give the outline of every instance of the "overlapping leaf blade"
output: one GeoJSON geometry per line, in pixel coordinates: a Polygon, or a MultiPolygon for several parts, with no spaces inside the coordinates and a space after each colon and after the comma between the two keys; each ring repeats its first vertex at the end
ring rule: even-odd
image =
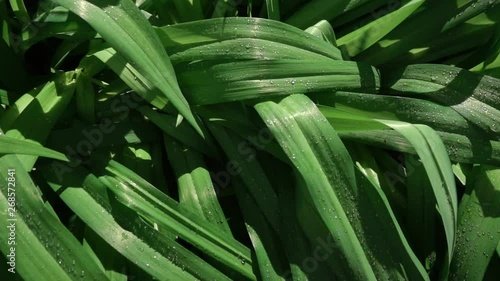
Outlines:
{"type": "Polygon", "coordinates": [[[248,249],[229,235],[221,233],[218,228],[164,194],[133,172],[115,161],[99,157],[96,162],[101,168],[95,167],[102,175],[101,180],[120,200],[137,213],[164,228],[175,233],[187,242],[204,252],[211,255],[213,259],[238,276],[247,279],[255,279],[251,269],[251,258],[248,249]],[[106,170],[101,171],[102,167],[106,170]]]}
{"type": "MultiPolygon", "coordinates": [[[[339,270],[338,275],[343,270],[344,278],[359,279],[366,280],[382,274],[387,274],[393,278],[403,278],[404,274],[399,266],[400,259],[395,264],[390,261],[377,258],[388,255],[382,251],[377,250],[370,245],[370,239],[365,238],[360,228],[363,223],[359,224],[359,220],[363,220],[363,215],[373,214],[373,210],[363,214],[358,208],[372,208],[364,204],[356,205],[364,194],[357,184],[352,161],[344,147],[326,120],[306,97],[300,96],[292,96],[285,99],[278,105],[268,102],[257,104],[256,109],[269,127],[285,152],[304,180],[303,189],[299,188],[304,195],[309,194],[314,209],[320,215],[320,221],[315,223],[317,228],[322,221],[334,241],[339,241],[338,255],[342,255],[344,259],[337,261],[339,270]],[[391,267],[392,271],[387,271],[387,267],[391,267]]],[[[404,257],[406,274],[411,274],[414,278],[425,278],[421,267],[410,258],[412,250],[400,252],[400,258],[404,257]]],[[[376,210],[380,212],[388,211],[380,206],[376,210]]]]}
{"type": "Polygon", "coordinates": [[[122,55],[143,75],[161,91],[201,135],[201,130],[187,102],[184,98],[178,86],[175,73],[170,62],[167,54],[154,31],[146,19],[136,7],[129,1],[125,0],[115,1],[111,0],[101,1],[85,1],[53,0],[57,3],[65,7],[86,21],[115,49],[122,55]]]}
{"type": "MultiPolygon", "coordinates": [[[[3,208],[1,217],[5,222],[9,218],[17,219],[19,223],[18,231],[24,230],[26,236],[18,240],[17,250],[22,252],[18,258],[22,257],[26,260],[18,260],[21,276],[27,279],[33,279],[38,278],[37,274],[48,276],[40,273],[44,270],[51,270],[60,280],[74,280],[82,276],[91,280],[102,280],[105,276],[98,266],[90,259],[86,252],[82,251],[82,246],[69,230],[63,225],[59,219],[47,206],[43,200],[40,191],[33,182],[16,154],[1,156],[0,161],[0,167],[1,171],[15,170],[15,185],[9,185],[6,177],[0,178],[1,196],[3,208]],[[17,203],[13,211],[7,207],[7,197],[16,199],[17,203]],[[37,263],[32,263],[33,258],[38,258],[37,263]],[[38,252],[32,252],[35,248],[38,252]],[[16,194],[12,197],[11,193],[16,194]]],[[[11,250],[5,242],[0,249],[4,255],[9,254],[11,250]]],[[[8,228],[4,227],[1,233],[7,237],[8,228]]],[[[19,231],[19,236],[25,235],[19,231]]]]}
{"type": "Polygon", "coordinates": [[[175,171],[177,177],[179,196],[179,202],[183,205],[207,220],[227,235],[231,235],[231,231],[228,224],[217,197],[216,190],[211,180],[209,171],[206,168],[203,160],[201,154],[190,150],[169,137],[165,136],[165,145],[171,164],[175,171]]]}
{"type": "Polygon", "coordinates": [[[204,274],[220,277],[216,271],[212,269],[190,252],[184,249],[175,242],[163,237],[158,233],[152,233],[147,237],[141,237],[141,232],[132,230],[140,228],[153,232],[153,228],[140,221],[135,213],[131,214],[119,209],[109,198],[105,188],[98,178],[88,172],[82,167],[78,167],[73,174],[59,180],[48,165],[45,170],[49,185],[56,191],[62,192],[60,196],[68,205],[84,222],[117,251],[133,262],[141,258],[141,262],[138,266],[156,278],[173,280],[177,278],[188,280],[195,280],[194,275],[201,274],[205,270],[204,274]],[[121,226],[127,222],[130,224],[126,227],[121,226]]]}
{"type": "Polygon", "coordinates": [[[472,181],[468,183],[469,187],[467,192],[460,204],[459,220],[457,245],[455,255],[452,261],[451,266],[450,280],[459,280],[463,279],[472,280],[482,280],[487,267],[495,252],[500,239],[500,207],[499,188],[500,172],[498,168],[487,166],[483,166],[476,169],[476,174],[472,181]]]}

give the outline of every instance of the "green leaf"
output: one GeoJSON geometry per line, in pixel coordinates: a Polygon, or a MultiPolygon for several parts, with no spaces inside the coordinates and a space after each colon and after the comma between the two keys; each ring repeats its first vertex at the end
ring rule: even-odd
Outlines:
{"type": "MultiPolygon", "coordinates": [[[[21,161],[14,155],[0,156],[0,170],[6,172],[10,169],[14,170],[15,185],[10,184],[6,176],[0,177],[0,204],[2,208],[1,217],[4,222],[9,218],[18,219],[13,223],[19,227],[16,231],[18,240],[16,241],[17,264],[16,268],[23,279],[32,280],[42,278],[42,280],[52,280],[56,278],[60,280],[73,280],[84,277],[93,280],[104,280],[105,276],[101,270],[86,253],[79,242],[46,205],[42,198],[41,192],[31,179],[29,174],[25,171],[21,161]],[[15,205],[13,206],[8,198],[15,198],[15,205]],[[51,272],[50,276],[45,272],[51,272]]],[[[4,256],[10,254],[10,248],[6,242],[0,248],[4,256]]],[[[4,238],[8,236],[8,228],[3,226],[1,233],[4,238]]]]}
{"type": "Polygon", "coordinates": [[[255,201],[247,191],[248,187],[245,188],[240,180],[233,180],[233,185],[235,188],[239,204],[243,213],[246,228],[256,254],[256,259],[262,280],[286,280],[284,274],[289,271],[288,262],[284,253],[277,235],[267,221],[264,215],[259,210],[259,208],[255,201]]]}
{"type": "Polygon", "coordinates": [[[227,156],[230,160],[226,166],[228,174],[232,176],[240,176],[242,182],[248,187],[247,191],[253,198],[260,211],[264,214],[271,228],[278,233],[280,232],[279,227],[280,223],[279,204],[277,196],[261,165],[256,160],[255,150],[249,146],[249,144],[233,134],[229,133],[226,129],[209,124],[208,127],[221,146],[227,156]]]}
{"type": "Polygon", "coordinates": [[[482,129],[487,133],[498,138],[500,119],[500,99],[497,94],[500,88],[500,80],[492,77],[478,74],[462,69],[450,66],[426,64],[419,65],[410,65],[403,69],[392,72],[385,76],[386,80],[383,83],[385,87],[390,88],[390,93],[401,95],[427,98],[451,107],[466,119],[482,129]]]}
{"type": "Polygon", "coordinates": [[[195,213],[218,228],[227,235],[231,235],[231,231],[228,224],[217,197],[216,190],[211,180],[209,171],[207,170],[201,154],[193,151],[185,147],[166,135],[165,138],[165,145],[170,162],[177,178],[179,197],[180,204],[190,209],[195,213]]]}
{"type": "Polygon", "coordinates": [[[266,6],[268,17],[269,19],[279,21],[280,19],[280,5],[278,0],[266,0],[266,6]]]}
{"type": "MultiPolygon", "coordinates": [[[[333,180],[340,190],[346,190],[347,193],[356,186],[353,169],[349,155],[341,150],[335,153],[337,157],[328,159],[334,152],[334,147],[342,145],[339,139],[333,139],[335,132],[325,136],[321,136],[321,129],[327,121],[319,121],[317,125],[310,118],[308,127],[316,129],[316,138],[320,137],[327,142],[318,142],[315,148],[311,142],[315,139],[308,139],[302,131],[307,124],[297,122],[286,109],[292,109],[270,102],[266,102],[256,105],[256,109],[305,181],[304,187],[310,195],[315,208],[332,238],[339,247],[337,255],[341,256],[344,262],[337,265],[347,274],[343,277],[353,280],[376,280],[375,274],[369,263],[368,258],[348,219],[346,206],[342,205],[339,196],[332,188],[333,180]],[[329,170],[328,177],[325,169],[329,170]],[[328,161],[328,166],[324,161],[328,161]]],[[[294,99],[300,100],[300,96],[292,96],[288,107],[293,106],[294,99]]]]}
{"type": "Polygon", "coordinates": [[[95,91],[90,79],[84,72],[78,75],[76,84],[76,88],[75,93],[77,110],[80,117],[91,124],[95,124],[95,91]]]}
{"type": "Polygon", "coordinates": [[[203,61],[193,63],[185,67],[178,69],[180,82],[188,98],[193,104],[202,105],[258,98],[266,98],[297,93],[310,93],[328,90],[344,90],[373,93],[379,89],[379,77],[376,69],[362,63],[328,60],[310,62],[306,60],[276,60],[270,61],[264,60],[247,61],[211,64],[203,61]]]}
{"type": "MultiPolygon", "coordinates": [[[[372,234],[367,239],[366,244],[374,249],[374,253],[378,253],[377,248],[388,240],[392,241],[393,249],[386,253],[377,255],[379,265],[374,265],[379,267],[378,277],[386,275],[385,279],[392,279],[390,271],[395,270],[384,267],[384,264],[391,264],[396,261],[400,263],[404,266],[403,271],[399,278],[403,278],[409,280],[417,279],[424,280],[430,280],[422,264],[412,250],[416,247],[410,247],[410,244],[404,231],[405,227],[400,226],[385,194],[380,183],[383,182],[383,174],[379,170],[375,159],[364,146],[355,146],[359,153],[353,153],[357,156],[355,161],[357,181],[364,196],[360,196],[360,206],[367,209],[366,213],[362,213],[364,218],[360,227],[368,233],[372,234]],[[393,260],[392,255],[397,255],[400,257],[393,260]],[[380,227],[381,224],[389,227],[380,227]],[[371,206],[373,211],[369,211],[371,206]]],[[[430,210],[435,211],[434,205],[430,210]]]]}
{"type": "Polygon", "coordinates": [[[200,153],[203,153],[214,158],[217,157],[217,150],[213,141],[207,133],[204,133],[206,139],[203,139],[197,134],[195,130],[181,123],[181,124],[177,126],[175,117],[167,114],[163,114],[156,111],[147,106],[143,106],[138,108],[139,111],[164,132],[181,144],[193,149],[200,153]]]}
{"type": "Polygon", "coordinates": [[[407,190],[406,194],[408,203],[406,217],[406,223],[408,238],[411,242],[416,254],[424,265],[428,271],[435,270],[437,233],[437,223],[436,200],[433,191],[431,182],[424,167],[421,162],[415,160],[415,155],[405,155],[405,165],[407,177],[407,190]]]}
{"type": "Polygon", "coordinates": [[[350,2],[355,2],[357,1],[345,0],[334,1],[318,0],[313,0],[308,2],[300,9],[299,9],[291,16],[286,20],[286,23],[301,28],[306,28],[314,23],[324,19],[329,20],[342,13],[350,4],[350,2]]]}
{"type": "Polygon", "coordinates": [[[400,8],[395,11],[384,16],[340,38],[338,41],[338,46],[345,46],[349,55],[353,57],[365,50],[377,42],[407,18],[413,14],[425,1],[423,0],[413,0],[406,3],[400,8]]]}
{"type": "Polygon", "coordinates": [[[82,60],[81,65],[84,70],[95,68],[95,63],[90,59],[95,57],[100,60],[110,68],[117,73],[120,78],[133,90],[142,98],[154,106],[160,109],[164,109],[169,102],[169,100],[162,94],[160,89],[151,82],[122,55],[112,48],[108,48],[104,45],[99,49],[94,52],[92,52],[88,55],[87,60],[82,60]]]}
{"type": "MultiPolygon", "coordinates": [[[[49,82],[37,89],[36,89],[20,98],[1,118],[0,125],[6,136],[12,138],[20,140],[30,140],[42,144],[44,144],[52,129],[68,105],[74,93],[75,88],[74,73],[70,72],[66,73],[58,73],[53,81],[49,82]]],[[[31,170],[37,159],[37,156],[25,155],[19,155],[18,158],[24,166],[26,170],[31,170]]]]}
{"type": "Polygon", "coordinates": [[[174,71],[167,54],[154,31],[140,11],[134,4],[127,0],[113,1],[115,0],[97,1],[91,1],[53,0],[79,16],[92,26],[108,43],[122,55],[148,80],[156,86],[172,103],[196,130],[202,135],[201,129],[198,124],[179,88],[174,71]]]}
{"type": "Polygon", "coordinates": [[[106,186],[111,191],[124,203],[130,208],[142,216],[156,223],[160,226],[174,233],[190,244],[196,247],[202,251],[212,256],[212,258],[229,269],[237,275],[250,280],[255,279],[251,270],[251,260],[249,252],[247,248],[229,236],[220,232],[217,228],[210,223],[164,194],[133,172],[122,165],[113,160],[97,159],[94,168],[98,171],[100,166],[106,165],[104,173],[100,178],[106,186]]]}
{"type": "Polygon", "coordinates": [[[425,8],[403,22],[373,46],[358,55],[356,59],[361,60],[376,66],[383,65],[389,68],[392,60],[416,47],[424,48],[428,45],[429,41],[442,35],[442,33],[468,20],[474,16],[498,4],[497,0],[492,1],[486,0],[458,0],[456,1],[440,1],[426,3],[425,8]],[[420,26],[416,30],[415,26],[420,26]]]}
{"type": "MultiPolygon", "coordinates": [[[[372,274],[383,279],[405,279],[407,274],[411,280],[426,280],[427,276],[408,245],[385,199],[380,191],[373,193],[368,192],[368,182],[355,171],[349,154],[328,122],[311,101],[304,96],[296,95],[284,99],[280,104],[282,109],[277,106],[264,112],[266,106],[271,107],[272,103],[262,103],[256,106],[257,110],[271,130],[295,167],[304,179],[304,183],[296,187],[302,193],[296,197],[309,196],[313,207],[320,216],[321,220],[310,225],[323,223],[334,241],[340,240],[337,255],[345,256],[345,259],[338,259],[336,269],[348,279],[367,278],[372,274]],[[386,239],[379,240],[374,237],[383,237],[392,234],[391,243],[380,248],[386,239]],[[350,251],[345,248],[352,245],[350,251]],[[382,224],[388,228],[381,228],[382,224]],[[387,249],[394,246],[392,250],[387,249]]],[[[303,215],[305,220],[312,220],[310,216],[303,215]]],[[[310,229],[303,228],[306,232],[310,229]]]]}
{"type": "Polygon", "coordinates": [[[27,140],[22,140],[0,135],[0,154],[20,154],[38,156],[50,158],[69,162],[69,159],[63,154],[59,152],[46,148],[35,142],[27,140]]]}
{"type": "MultiPolygon", "coordinates": [[[[422,125],[415,125],[393,121],[379,121],[392,128],[403,135],[414,147],[422,162],[433,190],[437,206],[443,225],[446,234],[447,248],[446,262],[448,267],[453,255],[456,239],[458,198],[451,163],[442,141],[435,131],[429,127],[422,125]]],[[[444,269],[446,276],[448,270],[444,269]]]]}
{"type": "Polygon", "coordinates": [[[482,280],[488,266],[494,255],[497,255],[497,247],[500,241],[500,172],[499,168],[488,166],[481,166],[476,168],[476,173],[473,182],[468,183],[469,189],[467,200],[462,200],[460,207],[457,243],[454,256],[450,268],[450,280],[482,280]]]}
{"type": "MultiPolygon", "coordinates": [[[[331,45],[301,30],[280,22],[259,18],[227,18],[223,19],[213,19],[180,24],[156,28],[156,31],[161,41],[170,54],[174,54],[188,49],[193,47],[230,40],[253,39],[258,39],[278,43],[292,47],[298,48],[330,58],[341,60],[342,56],[339,50],[331,45]]],[[[227,50],[223,49],[224,52],[219,55],[222,56],[227,50]]],[[[282,49],[281,52],[286,51],[282,49]]]]}
{"type": "Polygon", "coordinates": [[[91,174],[82,167],[77,167],[70,176],[60,177],[55,173],[53,163],[49,166],[45,166],[44,170],[48,183],[54,191],[59,192],[62,200],[94,231],[112,247],[132,262],[137,262],[137,266],[157,279],[176,278],[180,280],[191,280],[196,279],[193,274],[202,274],[223,279],[223,276],[196,256],[182,247],[174,241],[162,235],[140,220],[137,215],[118,205],[109,198],[105,188],[98,178],[91,174]]]}
{"type": "Polygon", "coordinates": [[[337,47],[337,41],[334,30],[333,29],[331,25],[328,21],[323,20],[306,29],[305,31],[317,37],[318,37],[336,47],[337,47]]]}
{"type": "MultiPolygon", "coordinates": [[[[439,137],[441,138],[445,146],[449,158],[455,162],[466,163],[482,163],[498,165],[500,162],[500,142],[485,140],[479,142],[471,141],[468,136],[450,133],[438,132],[439,137]]],[[[401,152],[416,154],[416,151],[410,141],[396,132],[388,130],[369,130],[371,131],[348,132],[339,132],[340,138],[358,141],[364,143],[401,152]]]]}

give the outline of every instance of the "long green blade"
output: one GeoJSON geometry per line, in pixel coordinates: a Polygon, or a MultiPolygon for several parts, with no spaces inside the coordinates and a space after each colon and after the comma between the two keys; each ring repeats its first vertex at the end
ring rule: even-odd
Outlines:
{"type": "Polygon", "coordinates": [[[87,22],[115,49],[127,59],[143,75],[163,93],[200,134],[202,134],[201,130],[196,120],[180,90],[176,80],[176,76],[167,54],[149,23],[137,7],[131,2],[127,0],[113,1],[114,0],[98,1],[91,1],[53,0],[79,16],[87,22]]]}

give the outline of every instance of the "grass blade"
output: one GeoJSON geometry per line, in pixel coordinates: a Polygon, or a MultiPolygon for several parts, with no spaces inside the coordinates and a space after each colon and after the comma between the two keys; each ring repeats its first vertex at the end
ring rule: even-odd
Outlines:
{"type": "Polygon", "coordinates": [[[35,142],[27,140],[22,140],[0,135],[0,154],[19,154],[37,156],[45,157],[63,161],[69,161],[69,159],[63,154],[59,152],[46,148],[35,142]]]}
{"type": "Polygon", "coordinates": [[[209,171],[204,167],[206,166],[203,160],[202,155],[198,153],[186,148],[168,136],[165,136],[165,145],[170,162],[173,167],[177,178],[179,194],[179,203],[192,210],[207,221],[211,223],[224,233],[231,236],[231,231],[228,224],[217,197],[216,190],[211,180],[209,171]]]}
{"type": "MultiPolygon", "coordinates": [[[[384,124],[392,128],[404,136],[414,147],[421,159],[430,181],[436,200],[437,207],[442,220],[443,225],[446,235],[447,247],[446,266],[448,267],[453,255],[456,239],[458,199],[451,163],[442,141],[435,131],[426,126],[420,125],[414,125],[391,121],[380,121],[384,124]]],[[[445,274],[449,271],[446,267],[445,274]]]]}
{"type": "Polygon", "coordinates": [[[499,209],[500,171],[498,168],[489,166],[476,167],[476,174],[473,181],[467,184],[470,186],[468,200],[462,200],[460,207],[457,245],[450,269],[450,280],[483,280],[484,275],[490,261],[497,253],[497,245],[500,245],[500,207],[499,209]]]}
{"type": "Polygon", "coordinates": [[[350,56],[353,57],[365,50],[377,42],[407,18],[413,14],[425,1],[423,0],[413,0],[408,2],[399,9],[364,26],[338,39],[338,46],[345,46],[350,56]]]}
{"type": "MultiPolygon", "coordinates": [[[[322,166],[320,161],[324,160],[315,155],[315,151],[301,130],[303,124],[298,124],[282,106],[269,102],[257,104],[256,109],[286,153],[307,184],[303,186],[307,188],[306,193],[310,193],[311,198],[317,212],[334,240],[339,246],[339,254],[345,260],[345,264],[339,264],[351,280],[377,280],[366,255],[346,215],[346,207],[341,205],[338,196],[333,190],[330,180],[336,179],[336,185],[342,185],[342,189],[350,190],[355,183],[354,173],[350,165],[350,158],[341,152],[337,153],[338,157],[335,162],[329,160],[332,173],[328,176],[323,172],[319,172],[328,166],[322,166]]],[[[329,135],[331,148],[339,144],[341,140],[333,140],[329,135]]],[[[321,147],[323,144],[318,143],[321,147]]]]}
{"type": "Polygon", "coordinates": [[[201,129],[196,121],[194,116],[187,102],[180,91],[173,68],[166,52],[162,46],[156,34],[146,19],[133,3],[127,0],[113,1],[115,0],[97,1],[91,1],[53,0],[57,3],[67,8],[90,24],[109,44],[121,54],[143,75],[156,86],[172,103],[194,128],[202,135],[201,129]]]}
{"type": "MultiPolygon", "coordinates": [[[[16,155],[8,155],[0,157],[0,170],[5,171],[9,169],[15,170],[15,188],[8,184],[7,177],[0,177],[1,196],[0,201],[3,206],[7,206],[7,198],[15,189],[15,197],[18,204],[22,202],[22,206],[16,205],[14,214],[20,223],[20,230],[26,230],[26,236],[20,232],[18,236],[20,238],[18,251],[22,252],[21,257],[25,256],[26,260],[19,260],[19,270],[22,277],[26,279],[35,279],[39,277],[34,275],[44,270],[51,270],[61,280],[73,280],[77,278],[84,277],[94,280],[101,280],[105,277],[102,271],[82,249],[82,246],[74,236],[48,208],[42,198],[40,191],[33,182],[16,155]],[[35,261],[30,258],[40,258],[35,261]],[[36,248],[38,252],[31,252],[36,248]]],[[[8,208],[3,208],[2,215],[4,221],[11,215],[7,213],[8,208]]],[[[9,253],[6,243],[0,248],[5,255],[9,253]]],[[[6,236],[8,228],[3,227],[2,234],[6,236]]],[[[49,276],[45,273],[40,276],[49,276]]]]}
{"type": "Polygon", "coordinates": [[[82,167],[78,167],[71,176],[66,176],[62,179],[52,172],[48,165],[44,170],[49,185],[56,191],[61,192],[61,197],[70,208],[93,230],[112,247],[131,261],[142,260],[136,265],[157,279],[165,279],[192,280],[196,278],[189,273],[204,272],[211,277],[215,271],[200,259],[174,242],[154,231],[153,228],[138,220],[137,214],[128,212],[111,201],[102,183],[93,175],[88,172],[82,167]],[[150,232],[148,236],[143,236],[138,229],[150,232]],[[187,271],[180,268],[184,267],[187,271]]]}
{"type": "Polygon", "coordinates": [[[280,19],[280,5],[278,0],[266,0],[266,6],[268,17],[268,19],[279,21],[280,19]]]}

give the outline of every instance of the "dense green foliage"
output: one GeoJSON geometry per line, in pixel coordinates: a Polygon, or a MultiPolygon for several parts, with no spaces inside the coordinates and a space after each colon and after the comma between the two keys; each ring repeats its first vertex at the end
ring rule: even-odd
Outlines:
{"type": "Polygon", "coordinates": [[[473,280],[498,280],[500,269],[500,0],[136,0],[0,0],[0,242],[1,280],[116,280],[473,280]]]}

